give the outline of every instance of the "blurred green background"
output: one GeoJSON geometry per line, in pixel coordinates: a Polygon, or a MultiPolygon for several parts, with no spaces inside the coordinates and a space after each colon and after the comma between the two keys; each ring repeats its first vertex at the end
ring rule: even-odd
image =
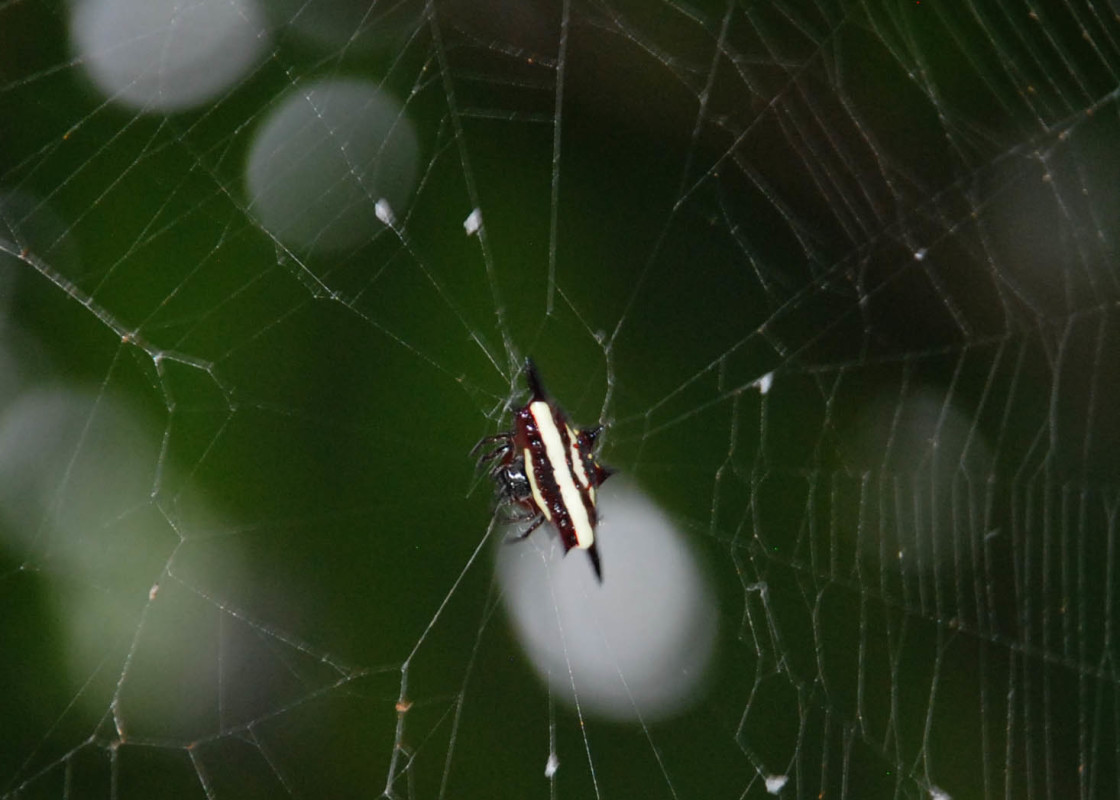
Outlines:
{"type": "MultiPolygon", "coordinates": [[[[110,38],[91,51],[78,45],[97,4],[16,0],[0,6],[0,415],[0,795],[7,797],[421,797],[765,797],[767,776],[788,776],[782,797],[1116,797],[1119,781],[1114,637],[1117,497],[1117,86],[1120,28],[1110,7],[916,3],[364,3],[216,4],[252,29],[242,70],[205,97],[175,108],[103,91],[93,69],[129,47],[151,48],[171,98],[173,51],[214,4],[111,4],[110,38]],[[635,479],[680,525],[708,571],[721,613],[719,656],[699,703],[674,720],[627,725],[575,718],[530,672],[499,608],[489,552],[463,570],[487,533],[493,499],[466,454],[480,437],[505,428],[528,354],[577,423],[608,425],[603,459],[635,479]],[[367,234],[345,245],[293,240],[268,224],[248,187],[245,168],[274,112],[315,82],[354,80],[395,101],[417,137],[416,179],[390,228],[376,222],[377,174],[391,153],[348,162],[352,140],[327,123],[300,131],[351,168],[336,181],[367,234]],[[552,728],[562,761],[555,783],[542,777],[552,728]],[[478,207],[484,228],[469,236],[462,223],[478,207]],[[402,673],[410,706],[398,739],[402,673]]],[[[300,160],[287,152],[264,154],[274,168],[300,160]]]]}

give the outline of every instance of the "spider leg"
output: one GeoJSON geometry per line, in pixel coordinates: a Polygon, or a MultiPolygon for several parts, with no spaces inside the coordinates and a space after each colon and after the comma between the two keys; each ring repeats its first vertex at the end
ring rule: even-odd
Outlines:
{"type": "Polygon", "coordinates": [[[513,435],[509,432],[504,432],[482,438],[476,444],[470,452],[470,456],[474,457],[485,447],[496,442],[501,442],[498,446],[489,451],[477,457],[477,463],[480,465],[507,453],[511,450],[513,435]]]}
{"type": "Polygon", "coordinates": [[[526,538],[541,525],[545,521],[545,517],[541,514],[537,514],[533,522],[527,529],[509,537],[508,536],[507,542],[515,542],[520,541],[526,538]]]}
{"type": "Polygon", "coordinates": [[[510,479],[507,476],[507,468],[504,457],[497,461],[487,469],[487,476],[501,487],[510,479]]]}
{"type": "Polygon", "coordinates": [[[540,512],[535,509],[528,509],[513,501],[510,501],[500,506],[499,510],[502,515],[503,521],[507,523],[519,523],[534,519],[540,516],[540,512]]]}

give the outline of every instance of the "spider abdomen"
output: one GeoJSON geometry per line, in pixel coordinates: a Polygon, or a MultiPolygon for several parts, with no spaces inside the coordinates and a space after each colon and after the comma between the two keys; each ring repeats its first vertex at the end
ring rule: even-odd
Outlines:
{"type": "Polygon", "coordinates": [[[532,397],[515,415],[513,431],[485,438],[476,445],[476,451],[487,443],[500,442],[499,446],[480,458],[480,463],[495,460],[489,473],[498,485],[499,501],[520,507],[532,523],[518,538],[523,538],[544,522],[549,522],[558,532],[566,553],[573,548],[587,550],[599,581],[603,579],[594,535],[598,521],[596,488],[612,473],[596,461],[594,450],[599,429],[579,430],[570,426],[564,414],[544,393],[532,361],[526,360],[526,373],[532,397]]]}

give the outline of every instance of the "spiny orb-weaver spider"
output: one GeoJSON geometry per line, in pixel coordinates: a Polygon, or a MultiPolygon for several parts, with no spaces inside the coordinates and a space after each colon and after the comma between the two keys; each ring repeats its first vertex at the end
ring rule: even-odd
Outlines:
{"type": "Polygon", "coordinates": [[[600,584],[602,575],[595,539],[597,520],[597,489],[614,471],[598,463],[594,451],[602,426],[584,430],[573,428],[560,408],[546,396],[532,360],[526,359],[525,372],[531,396],[529,402],[515,413],[513,430],[485,437],[471,450],[472,457],[493,443],[497,445],[478,457],[478,466],[489,463],[488,474],[497,486],[497,501],[511,522],[529,522],[529,526],[515,536],[514,540],[524,539],[545,522],[551,523],[558,532],[566,554],[573,548],[586,549],[600,584]]]}

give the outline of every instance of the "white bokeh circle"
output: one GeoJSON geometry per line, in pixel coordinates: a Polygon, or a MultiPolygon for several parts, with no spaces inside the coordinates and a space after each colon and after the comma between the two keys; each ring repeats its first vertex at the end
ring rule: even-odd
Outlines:
{"type": "Polygon", "coordinates": [[[597,540],[603,568],[603,584],[597,583],[586,554],[574,549],[565,557],[554,532],[544,525],[526,542],[502,543],[498,549],[498,574],[513,627],[534,668],[560,698],[579,705],[584,713],[617,721],[641,720],[647,722],[683,712],[698,698],[715,648],[718,617],[714,595],[693,553],[669,518],[634,485],[617,476],[601,488],[597,540]]]}
{"type": "Polygon", "coordinates": [[[400,103],[371,82],[357,79],[326,80],[296,88],[283,98],[257,131],[246,166],[246,183],[251,211],[269,232],[288,245],[322,251],[330,251],[360,245],[401,214],[414,189],[418,167],[419,147],[415,129],[400,103]]]}
{"type": "Polygon", "coordinates": [[[197,107],[224,93],[245,79],[268,42],[267,28],[255,0],[85,0],[74,5],[70,21],[72,46],[94,85],[107,97],[117,102],[146,112],[167,113],[197,107]]]}

